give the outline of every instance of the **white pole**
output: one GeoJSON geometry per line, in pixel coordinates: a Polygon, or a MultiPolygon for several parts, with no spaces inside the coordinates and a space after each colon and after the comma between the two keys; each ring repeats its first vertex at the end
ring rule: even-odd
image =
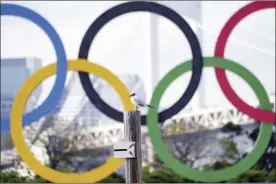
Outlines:
{"type": "MultiPolygon", "coordinates": [[[[149,103],[150,102],[153,91],[159,81],[159,45],[158,39],[159,35],[158,26],[158,15],[156,15],[152,13],[148,13],[147,17],[148,16],[146,28],[146,59],[145,63],[146,69],[145,67],[146,77],[145,85],[146,91],[146,99],[149,103]]],[[[205,78],[205,72],[203,71],[200,85],[199,86],[197,91],[194,96],[192,105],[192,109],[206,108],[205,107],[205,78]]],[[[201,25],[202,23],[202,1],[198,6],[194,7],[194,11],[199,14],[196,18],[192,18],[201,25]]],[[[203,53],[203,32],[202,30],[199,26],[196,31],[197,35],[202,51],[203,53]]],[[[182,13],[185,14],[185,12],[182,13]]],[[[194,2],[197,3],[199,2],[194,2]]],[[[189,10],[184,10],[187,11],[189,10]]]]}
{"type": "Polygon", "coordinates": [[[158,15],[156,15],[152,13],[148,13],[147,17],[148,16],[146,28],[146,61],[145,65],[146,79],[145,83],[146,93],[146,99],[149,103],[150,102],[153,91],[157,84],[159,80],[159,63],[158,34],[158,15]]]}
{"type": "MultiPolygon", "coordinates": [[[[205,79],[206,75],[204,70],[203,68],[200,84],[194,96],[192,105],[192,109],[194,110],[207,107],[206,106],[205,101],[205,79]]],[[[198,19],[196,20],[200,26],[195,29],[196,33],[199,43],[201,47],[202,53],[202,55],[204,55],[204,51],[203,53],[204,48],[204,44],[203,40],[204,36],[203,37],[204,33],[201,27],[202,27],[201,25],[203,24],[202,19],[202,3],[201,1],[197,7],[199,9],[196,11],[199,15],[198,14],[198,19]]]]}

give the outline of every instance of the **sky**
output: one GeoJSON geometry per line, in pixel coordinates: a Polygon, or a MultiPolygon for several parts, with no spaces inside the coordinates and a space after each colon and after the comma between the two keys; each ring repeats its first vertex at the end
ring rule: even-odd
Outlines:
{"type": "MultiPolygon", "coordinates": [[[[111,70],[116,74],[138,74],[146,84],[147,80],[146,74],[146,62],[148,61],[146,53],[147,35],[148,28],[147,23],[149,13],[139,13],[126,14],[115,19],[105,26],[97,36],[94,43],[89,52],[89,60],[98,63],[111,70]]],[[[251,15],[245,19],[236,27],[227,44],[225,57],[241,64],[254,73],[263,84],[268,93],[275,92],[275,10],[268,9],[251,15]]],[[[62,39],[68,59],[77,59],[79,48],[83,36],[90,25],[99,15],[109,8],[124,1],[44,1],[40,2],[24,1],[7,1],[9,2],[27,7],[37,12],[48,20],[54,27],[62,39]]],[[[44,66],[56,61],[55,51],[52,44],[43,31],[33,24],[23,19],[11,16],[1,16],[1,58],[34,56],[42,59],[44,66]]],[[[201,44],[203,56],[212,56],[217,38],[222,27],[234,12],[250,1],[204,1],[202,5],[202,19],[200,23],[193,19],[195,12],[190,12],[192,8],[184,6],[183,2],[170,3],[164,2],[184,17],[191,25],[197,34],[201,31],[201,44]]],[[[175,25],[164,18],[159,17],[159,71],[159,81],[169,71],[182,62],[192,58],[191,50],[186,39],[175,25]]],[[[201,90],[204,94],[206,106],[229,104],[218,85],[212,68],[204,69],[203,84],[201,90]]],[[[161,106],[168,106],[173,104],[187,88],[191,73],[188,73],[179,78],[169,87],[161,101],[161,106]]],[[[247,102],[257,99],[247,84],[231,73],[226,72],[230,82],[237,93],[247,102]]],[[[43,82],[43,100],[48,94],[55,77],[54,76],[43,82]]],[[[6,2],[1,0],[1,4],[6,2]]]]}

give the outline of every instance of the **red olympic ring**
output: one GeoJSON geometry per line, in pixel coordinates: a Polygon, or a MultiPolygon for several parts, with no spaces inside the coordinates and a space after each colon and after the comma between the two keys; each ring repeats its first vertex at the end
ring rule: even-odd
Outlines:
{"type": "MultiPolygon", "coordinates": [[[[276,114],[271,111],[259,109],[251,106],[244,102],[235,92],[232,88],[226,76],[225,69],[215,68],[215,72],[217,80],[222,90],[229,101],[239,110],[250,117],[255,119],[259,121],[263,121],[272,123],[276,123],[276,114]]],[[[229,36],[237,24],[247,16],[253,13],[263,9],[274,8],[276,7],[276,1],[257,1],[249,4],[245,6],[235,13],[228,21],[224,26],[218,38],[215,49],[215,57],[224,57],[225,46],[229,36]]]]}

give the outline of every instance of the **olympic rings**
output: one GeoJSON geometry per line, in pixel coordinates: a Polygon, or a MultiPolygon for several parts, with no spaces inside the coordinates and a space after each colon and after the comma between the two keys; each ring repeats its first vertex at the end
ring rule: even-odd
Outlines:
{"type": "MultiPolygon", "coordinates": [[[[124,159],[111,159],[101,166],[89,172],[82,174],[67,174],[59,172],[42,165],[39,161],[35,159],[25,142],[22,132],[22,122],[27,124],[37,120],[53,109],[55,103],[59,101],[64,84],[68,65],[68,70],[73,70],[80,71],[79,74],[83,87],[91,102],[101,111],[110,117],[121,122],[123,117],[122,113],[108,106],[105,102],[100,99],[94,100],[98,95],[93,88],[89,79],[87,73],[92,73],[107,80],[115,89],[119,93],[120,97],[124,104],[125,110],[134,110],[135,106],[131,102],[129,98],[129,93],[126,86],[113,74],[105,68],[87,61],[89,48],[96,35],[104,25],[114,18],[120,15],[131,12],[140,11],[147,11],[164,16],[177,24],[189,41],[193,52],[193,59],[178,66],[167,74],[160,82],[155,90],[151,101],[153,106],[158,107],[160,99],[165,89],[173,80],[189,70],[192,70],[193,74],[187,90],[178,102],[170,108],[158,114],[157,108],[149,110],[147,117],[143,116],[143,122],[144,126],[148,121],[149,134],[158,155],[163,162],[170,168],[179,174],[193,180],[205,182],[215,182],[227,180],[237,176],[245,171],[255,164],[265,151],[268,145],[272,132],[272,123],[275,124],[275,119],[272,119],[271,105],[265,90],[262,85],[254,75],[240,65],[228,60],[222,58],[210,57],[204,59],[204,66],[209,67],[216,67],[216,74],[221,87],[226,95],[229,101],[240,110],[251,117],[262,121],[259,136],[254,150],[241,161],[233,166],[219,171],[207,172],[200,172],[183,165],[170,154],[162,142],[158,128],[158,122],[163,122],[178,112],[189,102],[198,86],[202,74],[203,62],[200,46],[196,37],[189,25],[174,11],[162,5],[150,2],[128,2],[114,7],[108,10],[99,17],[96,20],[90,27],[83,38],[79,53],[79,57],[84,59],[80,59],[67,62],[63,45],[58,35],[54,29],[46,20],[36,13],[31,10],[17,5],[1,4],[1,15],[13,15],[25,18],[35,23],[45,31],[53,43],[55,48],[58,60],[57,64],[50,65],[38,71],[29,78],[17,94],[12,107],[10,121],[12,138],[15,146],[24,162],[39,175],[52,182],[59,183],[77,182],[81,183],[96,182],[101,180],[114,172],[123,163],[124,159]],[[252,88],[256,94],[260,102],[260,106],[261,110],[252,108],[246,104],[235,94],[225,76],[224,69],[230,70],[244,79],[252,88]],[[57,72],[57,78],[53,89],[45,102],[38,108],[22,117],[27,99],[35,87],[41,83],[44,79],[57,72]],[[226,84],[221,83],[225,78],[226,84]],[[100,102],[103,107],[99,107],[99,100],[100,102]]],[[[231,31],[238,22],[247,15],[261,9],[275,7],[275,4],[266,2],[254,2],[244,7],[233,16],[225,26],[217,42],[215,56],[223,57],[225,45],[228,37],[231,31]]]]}
{"type": "MultiPolygon", "coordinates": [[[[22,87],[16,96],[11,112],[11,133],[14,145],[17,149],[18,153],[24,162],[35,172],[39,175],[48,180],[55,183],[86,183],[97,182],[103,179],[111,174],[117,170],[121,166],[125,159],[116,159],[112,158],[108,160],[105,164],[89,172],[81,174],[74,174],[62,173],[54,170],[43,165],[34,157],[32,153],[29,149],[24,139],[22,124],[22,116],[27,99],[31,95],[33,90],[45,79],[50,76],[54,74],[56,70],[56,64],[51,64],[41,69],[31,76],[22,87]]],[[[73,61],[68,61],[68,69],[71,70],[92,73],[104,79],[109,82],[118,93],[124,105],[124,109],[130,111],[135,109],[135,107],[130,100],[128,90],[124,84],[111,72],[103,67],[99,65],[81,60],[77,60],[73,61]]]]}
{"type": "MultiPolygon", "coordinates": [[[[276,123],[276,113],[271,112],[267,109],[259,109],[251,106],[244,102],[235,92],[231,86],[228,80],[225,72],[223,69],[215,68],[216,77],[221,88],[228,100],[239,110],[245,114],[259,121],[266,121],[270,123],[276,123]]],[[[228,21],[224,26],[218,38],[215,49],[215,56],[220,57],[224,57],[225,46],[229,36],[236,25],[247,16],[253,13],[263,9],[274,8],[276,7],[276,1],[255,1],[245,6],[235,13],[228,21]]]]}
{"type": "MultiPolygon", "coordinates": [[[[250,153],[242,160],[235,165],[218,171],[207,171],[209,172],[195,170],[184,165],[179,161],[170,153],[166,147],[166,145],[162,142],[161,135],[159,131],[157,113],[158,115],[157,107],[159,106],[160,100],[167,87],[177,78],[181,75],[191,70],[191,61],[187,61],[179,65],[170,71],[161,81],[155,89],[151,103],[155,108],[149,110],[147,117],[147,121],[151,123],[148,124],[149,133],[152,143],[157,154],[164,164],[171,169],[176,173],[185,177],[192,180],[203,182],[219,182],[231,179],[238,176],[252,167],[256,163],[266,150],[270,140],[272,133],[272,124],[261,123],[259,135],[255,146],[251,153],[250,153]]],[[[214,67],[221,68],[229,70],[233,72],[245,80],[252,88],[256,94],[260,102],[261,109],[272,109],[268,96],[264,88],[258,79],[251,73],[247,69],[236,63],[232,61],[221,58],[210,57],[206,57],[204,60],[204,67],[214,67]]]]}
{"type": "MultiPolygon", "coordinates": [[[[152,2],[135,1],[133,2],[129,2],[123,3],[114,7],[106,11],[97,18],[92,24],[87,31],[82,41],[80,48],[79,54],[79,58],[88,59],[89,48],[97,34],[101,29],[105,25],[110,21],[115,18],[119,16],[127,13],[141,11],[145,11],[158,14],[167,18],[177,25],[183,33],[187,38],[191,47],[192,51],[193,59],[192,76],[186,91],[178,101],[171,107],[163,111],[159,115],[159,122],[163,123],[166,120],[170,118],[182,110],[189,102],[193,96],[199,84],[202,72],[202,66],[203,66],[201,50],[198,40],[195,34],[187,22],[178,14],[173,10],[163,5],[152,2]]],[[[123,122],[123,113],[111,107],[101,99],[99,95],[93,87],[89,78],[88,74],[79,71],[79,76],[84,90],[93,105],[99,109],[103,113],[109,117],[119,122],[123,122]]],[[[141,124],[146,126],[146,116],[141,116],[141,124]]]]}
{"type": "MultiPolygon", "coordinates": [[[[62,42],[59,36],[55,30],[45,18],[33,11],[27,8],[21,6],[10,4],[1,4],[1,15],[11,15],[24,18],[34,23],[40,27],[48,36],[51,40],[54,46],[56,52],[57,60],[57,75],[54,86],[51,91],[49,95],[42,105],[35,109],[31,112],[25,114],[23,118],[23,125],[26,125],[38,120],[44,116],[48,113],[55,107],[56,103],[60,99],[63,89],[65,85],[65,81],[67,72],[67,60],[64,47],[62,42]]],[[[10,118],[1,118],[1,124],[2,128],[8,129],[10,125],[10,118]]]]}

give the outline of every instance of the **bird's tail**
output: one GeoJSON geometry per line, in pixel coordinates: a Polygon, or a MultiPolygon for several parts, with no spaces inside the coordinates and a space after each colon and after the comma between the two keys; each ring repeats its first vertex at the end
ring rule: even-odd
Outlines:
{"type": "Polygon", "coordinates": [[[154,107],[150,105],[146,105],[149,106],[147,107],[154,108],[154,107]]]}

